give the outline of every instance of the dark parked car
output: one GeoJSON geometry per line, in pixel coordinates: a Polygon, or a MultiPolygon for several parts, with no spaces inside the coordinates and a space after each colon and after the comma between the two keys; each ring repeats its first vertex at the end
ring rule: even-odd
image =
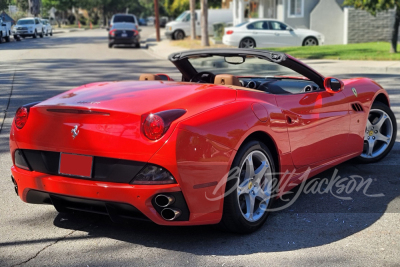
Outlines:
{"type": "Polygon", "coordinates": [[[137,48],[140,48],[140,36],[138,28],[136,24],[132,23],[126,23],[122,22],[120,23],[114,23],[110,29],[109,34],[109,48],[111,48],[115,45],[122,44],[129,45],[133,45],[137,48]]]}
{"type": "Polygon", "coordinates": [[[166,28],[165,27],[168,22],[168,17],[161,17],[160,20],[160,27],[166,28]]]}

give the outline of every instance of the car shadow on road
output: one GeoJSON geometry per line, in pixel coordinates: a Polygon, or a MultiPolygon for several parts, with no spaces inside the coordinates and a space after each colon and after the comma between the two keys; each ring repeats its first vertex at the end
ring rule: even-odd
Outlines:
{"type": "MultiPolygon", "coordinates": [[[[88,238],[108,238],[138,245],[201,255],[244,255],[262,252],[274,252],[295,250],[305,248],[325,245],[348,237],[367,228],[378,221],[384,213],[392,213],[400,211],[392,203],[395,198],[399,196],[400,180],[400,172],[394,159],[398,157],[400,144],[396,143],[396,148],[386,159],[379,163],[366,165],[358,165],[351,162],[347,162],[330,169],[308,180],[304,188],[298,187],[293,190],[293,196],[300,190],[301,194],[294,203],[284,210],[272,213],[263,227],[258,231],[249,235],[239,235],[221,231],[214,226],[171,227],[157,225],[153,223],[136,221],[128,224],[117,224],[112,222],[105,216],[80,213],[74,214],[58,214],[53,223],[56,227],[87,232],[88,238]],[[343,192],[349,188],[349,183],[344,183],[346,187],[339,193],[341,187],[336,187],[324,194],[308,192],[304,193],[306,187],[310,188],[320,178],[326,178],[331,179],[336,168],[338,171],[336,176],[350,180],[352,176],[362,177],[365,181],[371,177],[371,184],[364,193],[365,186],[348,194],[343,192]],[[342,197],[351,197],[347,201],[342,197]],[[84,223],[87,227],[81,228],[84,223]]],[[[286,201],[278,200],[273,207],[285,206],[286,201]]]]}

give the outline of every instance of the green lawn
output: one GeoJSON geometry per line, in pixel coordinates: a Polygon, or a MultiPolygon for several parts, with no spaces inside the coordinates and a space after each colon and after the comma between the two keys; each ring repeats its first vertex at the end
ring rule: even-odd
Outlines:
{"type": "MultiPolygon", "coordinates": [[[[296,47],[274,48],[265,48],[265,50],[279,51],[293,56],[297,58],[304,59],[319,59],[362,60],[400,60],[400,53],[394,54],[389,53],[390,49],[390,43],[386,42],[375,42],[373,43],[362,43],[358,44],[338,45],[325,45],[314,47],[296,47]]],[[[400,50],[400,46],[398,46],[399,51],[400,50]]]]}

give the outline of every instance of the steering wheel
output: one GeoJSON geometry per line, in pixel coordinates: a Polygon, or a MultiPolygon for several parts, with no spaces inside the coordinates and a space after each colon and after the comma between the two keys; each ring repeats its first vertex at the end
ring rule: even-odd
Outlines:
{"type": "Polygon", "coordinates": [[[215,76],[213,73],[206,71],[202,72],[200,72],[196,74],[191,78],[190,82],[205,83],[214,83],[215,76]],[[207,77],[204,77],[205,76],[207,77]]]}

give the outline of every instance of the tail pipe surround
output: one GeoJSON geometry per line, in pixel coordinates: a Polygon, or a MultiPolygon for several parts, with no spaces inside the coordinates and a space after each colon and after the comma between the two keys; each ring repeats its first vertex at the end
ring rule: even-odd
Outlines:
{"type": "Polygon", "coordinates": [[[167,221],[188,221],[190,216],[189,210],[182,192],[170,192],[166,193],[161,193],[154,196],[152,200],[152,204],[154,208],[163,219],[167,221]]]}
{"type": "Polygon", "coordinates": [[[160,206],[158,207],[163,207],[163,208],[167,207],[175,202],[175,198],[172,196],[165,195],[163,194],[158,194],[160,195],[156,195],[155,200],[156,205],[160,206]]]}
{"type": "Polygon", "coordinates": [[[166,208],[161,211],[161,215],[164,220],[172,221],[176,219],[181,215],[181,211],[176,209],[175,209],[166,208]]]}

